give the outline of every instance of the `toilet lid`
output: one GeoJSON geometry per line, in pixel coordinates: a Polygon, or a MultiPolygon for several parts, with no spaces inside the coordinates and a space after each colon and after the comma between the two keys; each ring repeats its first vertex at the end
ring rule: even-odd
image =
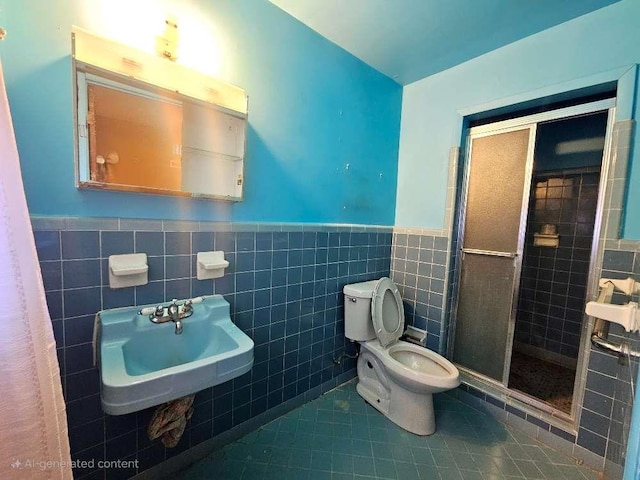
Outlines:
{"type": "Polygon", "coordinates": [[[372,319],[375,332],[382,346],[386,347],[396,342],[403,333],[405,321],[403,303],[397,287],[389,278],[383,277],[378,281],[373,290],[372,305],[372,319]]]}

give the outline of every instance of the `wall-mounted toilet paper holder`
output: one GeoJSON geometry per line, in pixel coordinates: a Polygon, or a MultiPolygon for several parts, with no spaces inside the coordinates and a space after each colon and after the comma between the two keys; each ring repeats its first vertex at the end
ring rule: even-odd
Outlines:
{"type": "Polygon", "coordinates": [[[618,323],[624,327],[627,332],[638,332],[640,328],[640,310],[637,303],[631,301],[623,305],[615,305],[610,303],[615,289],[629,296],[640,293],[640,283],[630,278],[624,280],[603,278],[599,280],[600,292],[597,300],[588,302],[586,306],[586,313],[596,318],[591,337],[592,344],[601,349],[617,354],[620,363],[624,363],[630,357],[640,357],[640,351],[632,350],[628,344],[614,344],[608,340],[610,322],[618,323]]]}

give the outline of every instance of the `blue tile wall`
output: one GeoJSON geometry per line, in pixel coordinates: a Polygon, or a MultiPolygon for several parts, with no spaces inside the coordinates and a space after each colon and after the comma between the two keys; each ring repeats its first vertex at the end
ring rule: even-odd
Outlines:
{"type": "MultiPolygon", "coordinates": [[[[127,230],[39,230],[36,222],[34,234],[57,345],[67,409],[72,458],[139,460],[138,470],[109,471],[109,478],[126,478],[204,441],[354,368],[356,363],[350,359],[336,366],[332,359],[354,348],[344,337],[342,288],[345,284],[390,276],[392,229],[318,226],[298,226],[291,231],[282,226],[254,225],[253,230],[275,229],[280,231],[146,231],[148,222],[126,222],[127,230]],[[255,341],[255,362],[252,371],[234,380],[198,393],[194,405],[194,414],[178,446],[170,450],[147,439],[146,430],[154,408],[122,416],[107,416],[101,411],[98,372],[93,366],[92,336],[94,315],[101,309],[132,305],[153,304],[205,294],[222,294],[231,305],[232,320],[255,341]],[[115,291],[109,288],[107,257],[113,253],[147,252],[149,265],[149,284],[115,291]],[[212,249],[223,250],[230,265],[221,279],[201,281],[195,278],[195,253],[212,249]]],[[[107,472],[99,470],[76,470],[75,478],[105,478],[107,472]]],[[[438,296],[438,278],[428,277],[434,280],[427,290],[438,296]]],[[[429,320],[429,309],[418,313],[419,322],[429,320]]],[[[429,267],[441,267],[433,259],[429,267]]],[[[430,259],[436,253],[431,247],[430,259]]]]}
{"type": "Polygon", "coordinates": [[[528,219],[517,314],[515,337],[517,342],[543,349],[575,360],[578,356],[594,227],[600,175],[596,173],[567,174],[535,179],[528,219]],[[543,224],[557,225],[559,236],[559,248],[534,246],[534,233],[539,233],[543,224]]]}
{"type": "MultiPolygon", "coordinates": [[[[588,366],[586,390],[579,431],[578,444],[605,456],[607,460],[618,465],[624,465],[633,401],[633,386],[638,370],[638,359],[631,359],[628,365],[621,365],[616,356],[592,347],[588,366]]],[[[640,248],[632,251],[616,250],[605,250],[604,254],[601,278],[624,279],[630,277],[640,280],[640,248]]],[[[626,333],[620,325],[610,324],[609,339],[615,343],[627,343],[632,349],[640,350],[640,342],[636,334],[626,333]]],[[[618,294],[614,298],[614,303],[626,303],[630,299],[618,294]]],[[[636,295],[632,300],[639,301],[636,295]]]]}
{"type": "MultiPolygon", "coordinates": [[[[136,231],[134,221],[127,231],[34,230],[59,357],[68,412],[73,457],[78,459],[103,458],[139,459],[139,472],[218,434],[353,367],[353,361],[334,366],[331,358],[344,350],[341,289],[344,284],[390,275],[402,291],[408,323],[428,330],[427,346],[436,350],[447,341],[440,336],[446,263],[446,236],[398,234],[382,231],[356,232],[333,227],[323,231],[260,231],[248,232],[178,231],[136,231]],[[98,371],[91,365],[93,316],[101,308],[162,302],[177,297],[220,293],[232,304],[232,319],[256,341],[256,362],[251,374],[197,394],[194,415],[180,445],[172,450],[147,440],[145,431],[153,409],[120,417],[105,416],[100,409],[98,371]],[[113,291],[108,286],[106,255],[132,246],[134,251],[149,254],[149,285],[113,291]],[[205,281],[195,280],[195,253],[213,248],[223,249],[231,264],[224,278],[205,281]],[[188,257],[189,273],[182,257],[188,257]]],[[[496,406],[616,464],[623,465],[632,402],[631,381],[638,366],[636,361],[629,367],[619,366],[615,356],[592,349],[589,360],[585,398],[578,435],[565,431],[467,386],[461,388],[496,406]]],[[[640,278],[640,255],[637,251],[606,250],[602,277],[625,278],[630,275],[640,278]]],[[[640,348],[637,341],[614,325],[609,338],[640,348]]],[[[77,478],[104,478],[103,471],[77,471],[77,478]]]]}
{"type": "Polygon", "coordinates": [[[400,291],[404,303],[406,324],[414,326],[427,331],[426,346],[432,350],[440,352],[441,347],[442,316],[445,300],[445,290],[448,238],[439,236],[398,233],[394,233],[393,240],[391,272],[392,279],[400,291]]]}

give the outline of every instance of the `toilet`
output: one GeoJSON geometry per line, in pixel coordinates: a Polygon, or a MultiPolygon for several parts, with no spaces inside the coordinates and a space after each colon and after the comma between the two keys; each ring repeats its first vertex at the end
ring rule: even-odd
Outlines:
{"type": "Polygon", "coordinates": [[[366,401],[403,429],[418,435],[429,435],[435,433],[435,420],[432,394],[456,388],[460,383],[458,370],[451,362],[434,352],[418,345],[399,340],[404,331],[404,313],[403,304],[397,286],[387,277],[376,280],[345,285],[343,290],[345,302],[345,336],[351,340],[359,342],[361,347],[357,363],[358,384],[356,390],[366,401]]]}

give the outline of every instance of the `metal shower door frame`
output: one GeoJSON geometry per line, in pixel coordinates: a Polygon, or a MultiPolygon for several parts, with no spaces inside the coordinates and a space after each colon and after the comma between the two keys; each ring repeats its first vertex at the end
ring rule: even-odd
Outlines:
{"type": "MultiPolygon", "coordinates": [[[[455,296],[454,314],[457,313],[462,265],[465,255],[479,255],[500,257],[513,259],[514,265],[514,274],[512,286],[511,307],[506,335],[507,350],[505,352],[505,359],[502,377],[502,385],[506,387],[509,376],[513,339],[515,332],[515,321],[524,247],[532,175],[537,127],[537,123],[526,123],[512,126],[506,125],[501,125],[504,121],[494,124],[470,129],[467,139],[462,195],[460,205],[460,210],[458,230],[458,251],[460,259],[456,273],[457,278],[455,296]],[[473,152],[473,140],[522,130],[529,130],[529,138],[527,148],[526,163],[520,211],[520,220],[518,231],[517,247],[515,252],[504,252],[464,248],[463,245],[471,167],[471,160],[473,152]],[[492,125],[498,128],[486,128],[492,125]]],[[[454,328],[452,338],[450,355],[453,359],[455,330],[454,328]]],[[[495,380],[485,376],[490,381],[495,382],[495,380]]]]}
{"type": "MultiPolygon", "coordinates": [[[[512,309],[508,325],[506,358],[503,373],[502,383],[479,373],[469,367],[457,365],[467,372],[487,383],[508,389],[508,384],[518,299],[522,262],[522,256],[526,231],[526,220],[528,212],[536,141],[537,125],[541,123],[595,113],[601,111],[608,111],[609,116],[606,135],[607,141],[610,142],[612,112],[615,108],[616,98],[611,98],[511,119],[468,129],[464,159],[464,175],[460,186],[461,190],[460,200],[458,208],[457,241],[459,259],[456,263],[453,295],[454,299],[451,312],[452,324],[448,341],[448,357],[453,358],[461,273],[462,269],[464,232],[467,209],[467,199],[471,165],[472,145],[473,139],[529,128],[533,128],[528,149],[523,201],[521,208],[521,221],[516,256],[517,260],[512,297],[512,309]]],[[[592,247],[591,265],[593,265],[601,248],[599,235],[602,218],[602,205],[607,178],[609,159],[608,143],[604,147],[599,196],[599,202],[596,214],[596,222],[592,247]]],[[[592,286],[594,281],[591,272],[588,279],[588,289],[592,286]]]]}

